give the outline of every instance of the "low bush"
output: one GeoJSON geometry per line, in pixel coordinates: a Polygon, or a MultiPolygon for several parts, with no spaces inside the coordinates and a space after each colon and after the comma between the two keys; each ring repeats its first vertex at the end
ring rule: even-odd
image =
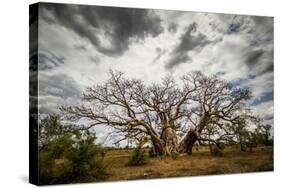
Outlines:
{"type": "Polygon", "coordinates": [[[216,156],[220,156],[220,157],[224,155],[223,150],[224,146],[223,148],[221,148],[216,145],[210,145],[210,149],[211,155],[216,156]]]}
{"type": "Polygon", "coordinates": [[[177,152],[171,152],[171,157],[173,160],[177,160],[179,157],[179,153],[177,152]]]}
{"type": "Polygon", "coordinates": [[[157,157],[157,156],[154,150],[152,149],[154,148],[150,148],[148,154],[150,158],[153,158],[157,157]]]}
{"type": "Polygon", "coordinates": [[[132,156],[130,158],[127,164],[129,166],[141,166],[147,164],[149,162],[149,158],[147,154],[146,154],[144,150],[137,148],[134,152],[132,156]]]}
{"type": "Polygon", "coordinates": [[[96,137],[94,133],[87,131],[73,130],[67,129],[67,131],[60,131],[59,134],[54,134],[54,129],[62,129],[62,127],[57,121],[57,123],[44,129],[40,136],[47,138],[46,135],[49,134],[50,139],[44,141],[44,147],[39,148],[39,181],[41,185],[60,184],[83,182],[88,182],[104,180],[107,174],[105,167],[103,164],[103,159],[105,155],[105,151],[99,146],[95,144],[96,137]],[[51,128],[52,132],[48,132],[51,128]]]}

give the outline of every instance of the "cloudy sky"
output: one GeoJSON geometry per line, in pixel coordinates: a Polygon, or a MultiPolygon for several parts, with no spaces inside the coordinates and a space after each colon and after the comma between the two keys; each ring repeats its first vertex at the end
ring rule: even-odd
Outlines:
{"type": "Polygon", "coordinates": [[[186,73],[195,70],[199,70],[208,75],[215,74],[222,78],[244,87],[249,87],[252,91],[254,96],[249,105],[253,107],[253,112],[263,118],[268,123],[273,124],[273,17],[267,17],[191,12],[160,10],[152,10],[87,6],[51,4],[40,4],[39,15],[39,99],[40,113],[53,113],[58,112],[57,107],[62,104],[77,104],[80,100],[81,94],[85,87],[93,85],[107,79],[107,73],[110,68],[124,72],[126,76],[140,78],[148,83],[159,82],[163,76],[170,74],[177,78],[186,73]]]}

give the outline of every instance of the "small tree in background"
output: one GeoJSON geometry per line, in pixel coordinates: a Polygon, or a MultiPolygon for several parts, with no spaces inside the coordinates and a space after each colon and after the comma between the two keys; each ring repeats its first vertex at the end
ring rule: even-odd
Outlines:
{"type": "Polygon", "coordinates": [[[240,146],[240,150],[242,151],[246,151],[247,146],[246,145],[247,142],[251,142],[255,141],[251,138],[251,135],[249,131],[247,130],[246,123],[244,120],[240,120],[237,125],[238,126],[234,127],[234,131],[236,135],[236,137],[240,146]]]}
{"type": "Polygon", "coordinates": [[[267,146],[273,145],[273,138],[271,138],[271,134],[270,132],[272,128],[272,126],[268,124],[265,125],[261,124],[255,129],[255,135],[256,133],[257,140],[259,144],[263,144],[267,146]]]}

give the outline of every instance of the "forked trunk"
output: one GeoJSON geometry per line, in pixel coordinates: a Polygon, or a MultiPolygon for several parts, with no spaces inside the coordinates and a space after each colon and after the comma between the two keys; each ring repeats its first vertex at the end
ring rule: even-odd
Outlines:
{"type": "Polygon", "coordinates": [[[152,138],[152,142],[153,148],[152,147],[153,151],[153,156],[157,157],[159,156],[163,156],[165,155],[165,151],[162,143],[161,140],[155,139],[152,138]]]}
{"type": "Polygon", "coordinates": [[[187,153],[190,155],[192,154],[192,150],[193,146],[198,139],[198,135],[199,136],[206,125],[208,120],[208,114],[204,114],[200,119],[198,124],[195,129],[196,130],[192,129],[188,131],[188,132],[182,141],[181,140],[180,146],[179,148],[180,152],[187,153]]]}
{"type": "Polygon", "coordinates": [[[151,142],[152,140],[153,147],[153,151],[155,156],[169,156],[174,152],[178,152],[177,136],[175,131],[171,128],[166,128],[160,138],[156,138],[152,137],[151,142]]]}
{"type": "Polygon", "coordinates": [[[161,136],[161,140],[163,140],[163,143],[166,155],[170,156],[172,152],[178,152],[177,145],[177,138],[176,131],[170,127],[166,127],[163,132],[161,136]]]}
{"type": "Polygon", "coordinates": [[[197,140],[197,135],[195,131],[196,130],[190,130],[180,144],[180,152],[184,153],[188,153],[190,156],[192,153],[192,149],[194,144],[197,140]]]}

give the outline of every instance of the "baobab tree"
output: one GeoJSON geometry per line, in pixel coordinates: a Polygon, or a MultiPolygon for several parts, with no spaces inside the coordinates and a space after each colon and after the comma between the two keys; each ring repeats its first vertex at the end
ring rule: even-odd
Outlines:
{"type": "Polygon", "coordinates": [[[231,133],[227,130],[226,121],[228,125],[235,126],[237,120],[241,118],[247,119],[249,116],[245,110],[244,102],[250,98],[250,92],[246,89],[239,89],[214,76],[209,77],[205,76],[200,72],[192,72],[182,77],[178,83],[173,78],[169,77],[163,78],[162,82],[157,84],[152,84],[148,86],[140,79],[130,79],[125,77],[123,73],[119,72],[110,71],[110,77],[106,82],[87,88],[82,98],[83,104],[74,106],[63,106],[60,108],[64,115],[68,120],[75,121],[85,119],[89,122],[88,126],[82,128],[87,129],[99,125],[111,128],[121,136],[119,141],[134,137],[139,139],[144,137],[150,141],[155,155],[158,156],[169,155],[173,152],[183,152],[192,153],[192,147],[197,140],[198,142],[206,140],[201,134],[208,124],[213,124],[219,127],[222,139],[231,133]]]}
{"type": "Polygon", "coordinates": [[[192,147],[195,142],[206,141],[217,144],[218,141],[231,142],[237,141],[237,128],[243,120],[248,126],[250,123],[254,124],[256,119],[251,113],[250,109],[246,107],[246,103],[251,97],[251,92],[246,88],[242,88],[236,87],[225,81],[220,79],[216,76],[204,76],[201,72],[196,72],[196,77],[188,75],[184,77],[187,85],[194,85],[197,89],[191,94],[190,105],[191,106],[189,112],[186,117],[192,128],[188,132],[180,144],[181,150],[190,154],[192,154],[192,147]],[[207,125],[212,126],[213,131],[216,133],[211,136],[216,139],[211,139],[210,135],[206,138],[206,134],[202,134],[207,125]]]}

